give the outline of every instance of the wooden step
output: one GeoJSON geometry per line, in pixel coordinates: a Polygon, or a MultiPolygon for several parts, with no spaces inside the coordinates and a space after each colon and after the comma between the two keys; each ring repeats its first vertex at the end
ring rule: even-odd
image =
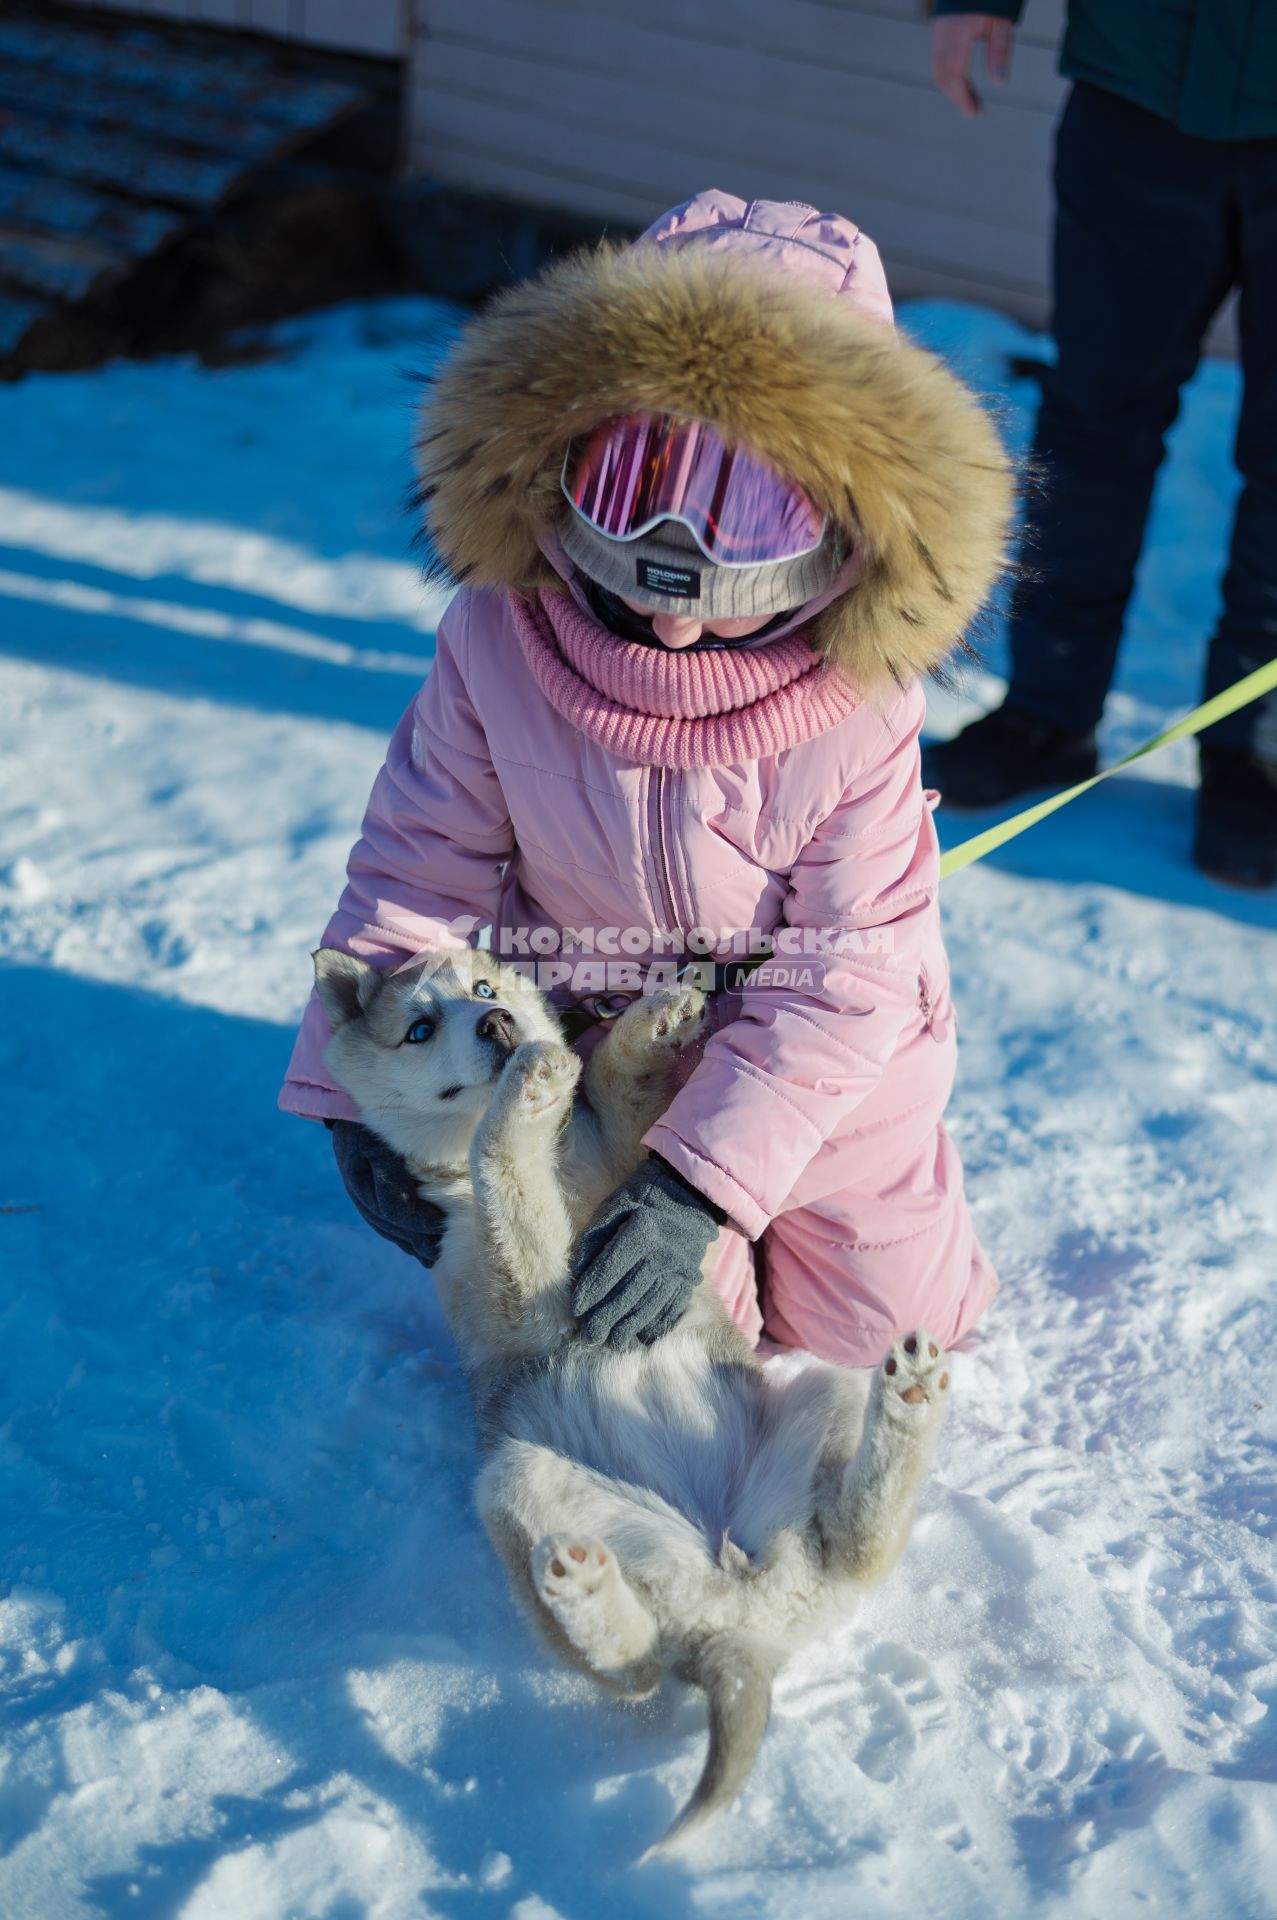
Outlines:
{"type": "Polygon", "coordinates": [[[174,99],[113,81],[106,73],[82,76],[0,60],[0,106],[46,115],[83,126],[98,126],[173,143],[179,147],[240,156],[247,160],[265,159],[277,151],[280,139],[279,126],[258,114],[218,111],[186,99],[174,99]]]}
{"type": "Polygon", "coordinates": [[[13,289],[68,301],[80,299],[102,281],[125,270],[131,261],[128,255],[87,241],[20,232],[0,227],[0,280],[13,289]]]}
{"type": "Polygon", "coordinates": [[[11,355],[40,314],[85,298],[178,236],[196,215],[216,206],[257,169],[276,160],[368,98],[362,84],[282,67],[280,54],[264,42],[229,35],[172,42],[150,29],[20,17],[0,20],[0,363],[11,355]]]}
{"type": "Polygon", "coordinates": [[[71,238],[85,238],[124,254],[139,256],[148,253],[182,228],[182,213],[173,208],[125,200],[47,175],[0,165],[0,225],[71,238]]]}
{"type": "Polygon", "coordinates": [[[136,199],[204,207],[218,202],[253,163],[248,157],[177,153],[166,143],[150,142],[95,126],[32,114],[13,112],[0,107],[0,162],[43,171],[66,180],[81,181],[126,193],[136,199]]]}
{"type": "Polygon", "coordinates": [[[237,40],[233,52],[177,50],[144,30],[110,34],[78,26],[14,20],[0,23],[0,62],[102,81],[189,102],[207,111],[251,113],[283,130],[320,126],[362,97],[354,84],[282,73],[265,50],[237,40]]]}

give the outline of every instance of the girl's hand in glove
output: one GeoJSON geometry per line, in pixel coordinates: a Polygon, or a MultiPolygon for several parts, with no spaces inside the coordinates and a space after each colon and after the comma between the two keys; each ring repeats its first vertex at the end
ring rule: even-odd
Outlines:
{"type": "Polygon", "coordinates": [[[406,1163],[373,1132],[355,1121],[328,1120],[337,1165],[347,1192],[358,1212],[369,1226],[429,1268],[438,1256],[446,1220],[444,1209],[418,1196],[416,1183],[406,1163]]]}
{"type": "Polygon", "coordinates": [[[700,1278],[700,1262],[726,1216],[658,1155],[650,1154],[634,1173],[604,1201],[581,1236],[572,1265],[572,1307],[585,1342],[627,1350],[638,1344],[651,1345],[674,1326],[686,1310],[700,1278]]]}

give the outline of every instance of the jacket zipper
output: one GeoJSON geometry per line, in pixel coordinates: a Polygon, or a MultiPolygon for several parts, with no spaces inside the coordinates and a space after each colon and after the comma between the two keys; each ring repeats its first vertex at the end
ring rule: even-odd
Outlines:
{"type": "Polygon", "coordinates": [[[654,863],[660,894],[660,909],[665,918],[665,930],[674,933],[680,926],[669,860],[664,811],[664,796],[666,769],[658,766],[651,770],[650,788],[651,802],[650,813],[653,825],[654,863]]]}

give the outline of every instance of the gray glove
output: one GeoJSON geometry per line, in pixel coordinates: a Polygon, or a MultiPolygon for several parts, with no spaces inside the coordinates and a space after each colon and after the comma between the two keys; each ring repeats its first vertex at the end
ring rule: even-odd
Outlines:
{"type": "Polygon", "coordinates": [[[438,1256],[446,1220],[444,1209],[419,1197],[409,1166],[370,1129],[350,1120],[328,1120],[337,1166],[349,1197],[367,1225],[429,1268],[438,1256]]]}
{"type": "Polygon", "coordinates": [[[581,1236],[572,1265],[572,1305],[583,1341],[625,1349],[652,1344],[673,1327],[687,1309],[700,1278],[700,1262],[726,1216],[658,1155],[650,1154],[634,1173],[604,1201],[581,1236]]]}

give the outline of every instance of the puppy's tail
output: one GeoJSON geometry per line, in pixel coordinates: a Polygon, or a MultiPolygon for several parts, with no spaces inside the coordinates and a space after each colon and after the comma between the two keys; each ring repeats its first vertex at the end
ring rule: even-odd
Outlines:
{"type": "Polygon", "coordinates": [[[690,1677],[706,1692],[709,1714],[709,1747],[701,1777],[687,1805],[645,1858],[675,1847],[728,1806],[743,1786],[755,1762],[769,1719],[772,1681],[779,1663],[778,1657],[760,1637],[741,1631],[724,1631],[708,1638],[696,1656],[690,1677]]]}

